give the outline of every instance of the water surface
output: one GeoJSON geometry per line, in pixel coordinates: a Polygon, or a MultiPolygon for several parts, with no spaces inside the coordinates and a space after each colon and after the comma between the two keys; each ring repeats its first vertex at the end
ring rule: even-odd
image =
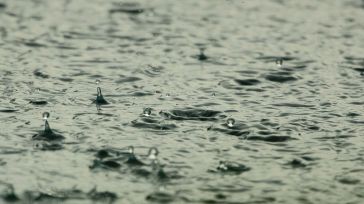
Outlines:
{"type": "Polygon", "coordinates": [[[68,203],[153,203],[362,203],[364,198],[364,143],[362,139],[364,128],[364,34],[364,2],[357,0],[286,1],[282,0],[263,1],[201,0],[170,1],[160,0],[120,1],[82,0],[47,1],[43,0],[21,1],[2,0],[0,4],[0,88],[2,92],[0,98],[0,189],[3,202],[68,203]],[[33,140],[32,136],[43,129],[42,112],[50,112],[48,121],[53,131],[65,138],[60,141],[33,140]],[[129,145],[134,147],[136,157],[147,165],[136,165],[127,162],[129,145]],[[151,147],[159,148],[158,165],[153,165],[146,155],[151,147]],[[108,104],[97,108],[94,102],[98,85],[108,104]],[[235,124],[227,124],[228,118],[234,118],[235,124]],[[150,108],[151,113],[143,113],[144,108],[150,108]],[[277,59],[282,59],[282,65],[276,64],[277,59]]]}

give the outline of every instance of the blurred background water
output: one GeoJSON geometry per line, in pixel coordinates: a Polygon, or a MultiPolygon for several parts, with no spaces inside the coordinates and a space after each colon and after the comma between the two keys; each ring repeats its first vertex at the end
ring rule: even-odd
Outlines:
{"type": "Polygon", "coordinates": [[[299,1],[277,0],[186,0],[182,1],[150,0],[125,1],[79,0],[41,1],[1,0],[0,5],[0,91],[0,187],[2,202],[31,203],[253,203],[364,203],[364,140],[364,85],[364,2],[359,0],[313,0],[299,1]],[[65,138],[54,140],[48,136],[38,141],[44,127],[43,112],[49,112],[48,122],[54,133],[65,138]],[[103,96],[108,104],[95,107],[96,87],[101,87],[103,96]],[[148,149],[155,146],[160,153],[148,158],[148,149]],[[134,154],[129,147],[134,146],[134,154]]]}

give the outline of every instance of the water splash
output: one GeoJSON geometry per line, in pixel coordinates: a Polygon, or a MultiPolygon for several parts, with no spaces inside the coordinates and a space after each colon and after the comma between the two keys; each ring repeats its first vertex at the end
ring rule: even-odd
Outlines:
{"type": "Polygon", "coordinates": [[[43,120],[47,120],[50,116],[50,113],[49,112],[45,112],[42,114],[43,120]]]}
{"type": "Polygon", "coordinates": [[[231,128],[232,127],[233,127],[235,123],[235,119],[231,118],[230,118],[228,119],[227,120],[226,125],[231,128]]]}
{"type": "Polygon", "coordinates": [[[283,58],[277,58],[275,62],[278,68],[281,68],[283,65],[283,58]]]}
{"type": "Polygon", "coordinates": [[[151,166],[152,164],[153,171],[156,177],[159,181],[164,181],[169,178],[168,176],[163,169],[163,168],[159,162],[158,158],[159,152],[157,148],[155,147],[153,147],[149,149],[148,154],[148,158],[152,160],[151,166]]]}
{"type": "Polygon", "coordinates": [[[200,48],[200,53],[201,54],[197,55],[198,60],[203,61],[207,60],[208,58],[204,53],[204,52],[206,48],[200,48]]]}
{"type": "Polygon", "coordinates": [[[143,115],[148,117],[149,116],[151,115],[152,109],[150,108],[145,108],[143,111],[143,115]]]}
{"type": "Polygon", "coordinates": [[[246,171],[248,171],[252,168],[246,166],[242,164],[239,164],[234,162],[224,161],[220,161],[218,166],[217,169],[217,170],[221,172],[226,173],[240,174],[246,171]]]}
{"type": "MultiPolygon", "coordinates": [[[[98,86],[97,88],[97,96],[95,101],[96,105],[104,105],[109,104],[104,98],[102,94],[101,88],[98,86]]],[[[96,80],[96,85],[98,85],[101,83],[101,81],[100,80],[96,80]]]]}
{"type": "Polygon", "coordinates": [[[135,165],[140,166],[145,164],[138,159],[136,157],[134,153],[134,148],[133,146],[129,146],[128,149],[129,154],[129,158],[127,159],[126,163],[130,165],[135,165]]]}
{"type": "Polygon", "coordinates": [[[149,149],[148,154],[148,158],[152,160],[153,161],[154,161],[158,160],[157,155],[158,157],[159,152],[157,148],[155,147],[153,147],[149,149]]]}
{"type": "Polygon", "coordinates": [[[50,115],[49,112],[44,112],[42,115],[43,119],[45,122],[44,129],[44,133],[48,135],[53,134],[53,133],[48,122],[48,119],[50,115]]]}
{"type": "Polygon", "coordinates": [[[44,130],[39,132],[38,134],[33,135],[32,139],[33,138],[35,140],[60,140],[65,138],[61,135],[53,132],[51,128],[50,127],[48,120],[49,116],[50,116],[49,112],[44,112],[42,115],[42,119],[43,119],[45,123],[44,124],[44,130]]]}

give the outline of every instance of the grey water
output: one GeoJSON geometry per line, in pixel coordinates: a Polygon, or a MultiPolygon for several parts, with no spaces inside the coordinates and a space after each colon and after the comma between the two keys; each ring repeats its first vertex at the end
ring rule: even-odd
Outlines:
{"type": "Polygon", "coordinates": [[[113,1],[93,0],[61,0],[57,1],[35,0],[0,0],[0,203],[247,203],[251,204],[276,203],[337,203],[364,204],[364,20],[364,0],[253,0],[187,0],[179,1],[157,0],[117,0],[113,1]]]}

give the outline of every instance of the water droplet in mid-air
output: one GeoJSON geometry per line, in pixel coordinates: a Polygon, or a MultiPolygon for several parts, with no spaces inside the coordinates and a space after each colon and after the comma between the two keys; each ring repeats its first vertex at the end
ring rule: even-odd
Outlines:
{"type": "Polygon", "coordinates": [[[129,146],[128,149],[129,154],[134,154],[134,147],[133,146],[129,146]]]}
{"type": "Polygon", "coordinates": [[[150,147],[148,154],[148,158],[152,160],[157,160],[157,157],[159,153],[158,149],[156,147],[152,147],[151,149],[150,147]]]}
{"type": "Polygon", "coordinates": [[[283,59],[281,58],[277,58],[275,62],[276,62],[277,67],[280,67],[278,68],[282,67],[283,63],[283,59]]]}
{"type": "Polygon", "coordinates": [[[53,132],[51,128],[50,127],[48,120],[49,116],[50,116],[49,112],[44,112],[42,115],[44,122],[44,130],[39,132],[38,134],[33,135],[32,139],[33,138],[35,140],[60,140],[65,138],[61,135],[53,132]]]}
{"type": "Polygon", "coordinates": [[[49,118],[50,114],[49,112],[45,112],[42,114],[43,120],[47,120],[49,118]]]}
{"type": "Polygon", "coordinates": [[[143,115],[146,116],[150,116],[151,114],[151,110],[153,109],[149,108],[145,108],[143,111],[143,115]]]}
{"type": "Polygon", "coordinates": [[[227,126],[229,127],[233,127],[235,123],[235,120],[233,118],[229,118],[228,120],[227,118],[227,126]]]}

